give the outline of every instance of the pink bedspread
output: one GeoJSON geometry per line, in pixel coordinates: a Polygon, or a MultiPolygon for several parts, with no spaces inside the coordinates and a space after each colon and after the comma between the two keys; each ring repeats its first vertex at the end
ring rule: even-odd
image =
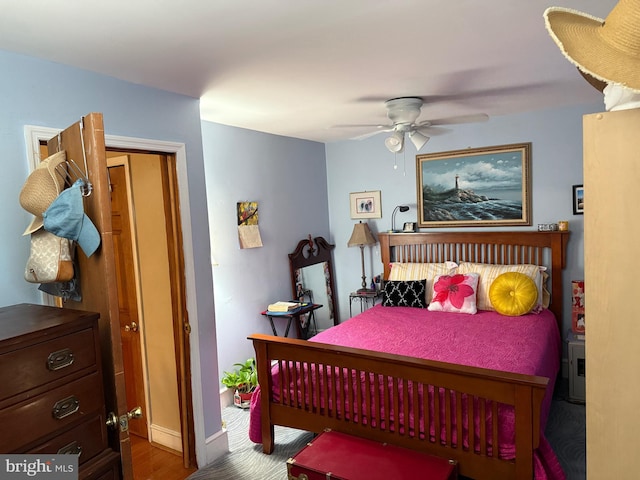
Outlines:
{"type": "MultiPolygon", "coordinates": [[[[333,344],[465,365],[546,377],[550,380],[541,411],[542,433],[549,413],[555,378],[559,370],[561,351],[561,342],[555,318],[550,311],[544,310],[539,314],[531,314],[519,317],[505,317],[494,312],[480,311],[474,315],[438,312],[406,307],[384,307],[377,305],[367,311],[313,337],[311,341],[333,344]]],[[[565,479],[564,474],[554,453],[543,435],[535,459],[536,479],[565,479]]],[[[261,443],[259,391],[253,398],[250,421],[250,439],[256,443],[261,443]]]]}

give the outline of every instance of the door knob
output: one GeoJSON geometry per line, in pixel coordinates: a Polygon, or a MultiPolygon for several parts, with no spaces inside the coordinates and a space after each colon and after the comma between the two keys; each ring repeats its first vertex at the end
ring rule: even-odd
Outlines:
{"type": "Polygon", "coordinates": [[[128,418],[131,419],[136,419],[142,417],[142,410],[140,406],[137,406],[127,413],[128,418]]]}
{"type": "Polygon", "coordinates": [[[139,329],[139,327],[137,323],[135,322],[131,322],[131,324],[124,327],[125,331],[130,331],[137,332],[139,329]]]}
{"type": "Polygon", "coordinates": [[[128,423],[130,419],[136,419],[142,417],[142,410],[140,406],[136,406],[130,411],[123,415],[119,417],[113,412],[109,412],[106,419],[106,425],[112,429],[116,429],[119,425],[120,431],[124,432],[128,431],[128,423]]]}
{"type": "Polygon", "coordinates": [[[117,428],[118,424],[119,424],[117,415],[113,412],[109,412],[107,415],[106,421],[105,422],[107,426],[111,429],[113,429],[117,428]]]}

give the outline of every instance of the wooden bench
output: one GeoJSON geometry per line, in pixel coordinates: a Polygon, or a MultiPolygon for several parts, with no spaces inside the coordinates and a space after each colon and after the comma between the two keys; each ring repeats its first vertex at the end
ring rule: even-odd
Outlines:
{"type": "Polygon", "coordinates": [[[432,480],[456,480],[458,476],[457,462],[415,451],[330,430],[325,430],[299,452],[287,461],[288,480],[323,480],[327,479],[346,480],[396,480],[422,478],[432,480]]]}

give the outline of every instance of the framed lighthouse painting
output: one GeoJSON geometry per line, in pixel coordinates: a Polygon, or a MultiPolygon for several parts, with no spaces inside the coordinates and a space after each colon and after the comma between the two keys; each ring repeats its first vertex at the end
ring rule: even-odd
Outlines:
{"type": "Polygon", "coordinates": [[[514,144],[416,155],[416,168],[418,217],[418,226],[422,228],[437,227],[509,226],[531,226],[531,187],[530,183],[531,143],[514,144]]]}

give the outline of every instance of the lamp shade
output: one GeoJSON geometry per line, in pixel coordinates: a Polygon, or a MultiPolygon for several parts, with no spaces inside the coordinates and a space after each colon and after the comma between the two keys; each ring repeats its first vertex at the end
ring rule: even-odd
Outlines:
{"type": "Polygon", "coordinates": [[[400,132],[394,131],[390,136],[385,139],[385,146],[393,153],[398,153],[402,151],[404,146],[404,133],[400,132]]]}
{"type": "Polygon", "coordinates": [[[409,138],[416,148],[418,152],[427,142],[431,138],[427,136],[416,130],[413,130],[413,131],[409,133],[409,138]]]}
{"type": "Polygon", "coordinates": [[[352,234],[348,242],[348,247],[356,246],[373,245],[377,243],[376,239],[370,230],[367,223],[358,222],[360,223],[355,224],[352,234]]]}

